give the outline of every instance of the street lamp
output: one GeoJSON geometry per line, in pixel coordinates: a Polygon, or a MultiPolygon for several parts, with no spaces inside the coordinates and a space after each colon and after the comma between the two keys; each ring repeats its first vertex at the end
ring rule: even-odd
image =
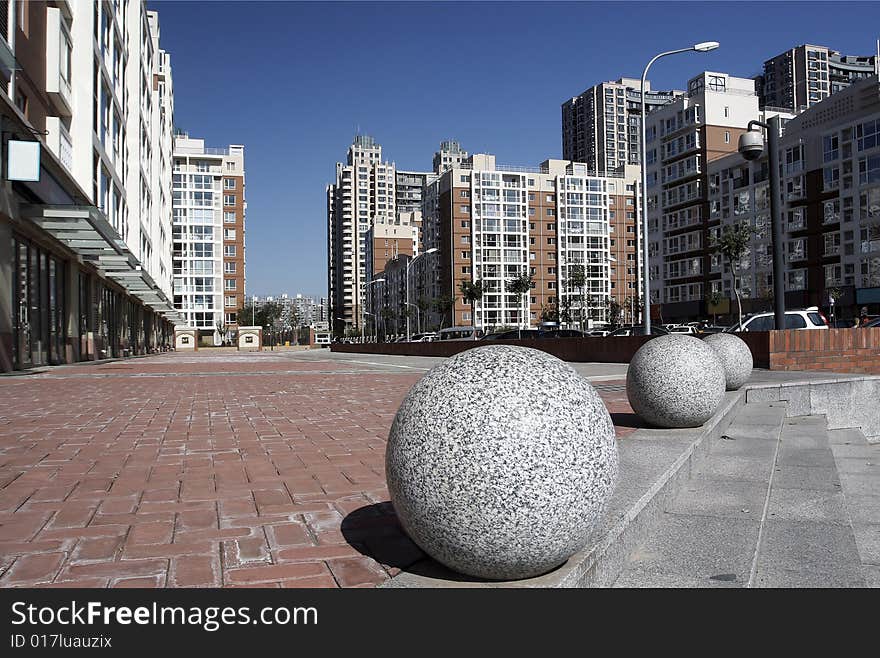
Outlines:
{"type": "MultiPolygon", "coordinates": [[[[418,313],[420,312],[417,305],[410,303],[409,298],[409,269],[415,259],[410,259],[407,264],[405,273],[406,283],[406,297],[405,304],[416,307],[418,313]]],[[[411,337],[410,328],[410,322],[409,313],[407,313],[407,342],[409,342],[411,337]]],[[[416,258],[432,253],[437,252],[438,248],[434,247],[427,250],[422,254],[416,258]]],[[[420,325],[420,316],[417,315],[417,320],[420,325]]]]}
{"type": "Polygon", "coordinates": [[[744,159],[751,161],[756,160],[762,155],[765,149],[765,140],[761,132],[752,128],[758,125],[767,131],[768,171],[769,184],[771,224],[773,251],[773,284],[775,329],[780,330],[785,328],[784,274],[782,224],[780,204],[779,155],[779,137],[781,129],[780,117],[776,115],[768,119],[766,123],[752,119],[748,125],[748,131],[740,136],[737,149],[744,159]]]}
{"type": "Polygon", "coordinates": [[[656,60],[666,56],[687,52],[708,52],[718,48],[720,44],[714,41],[708,41],[695,44],[691,47],[663,52],[653,57],[645,67],[641,80],[641,153],[642,187],[642,221],[643,243],[643,314],[645,335],[651,335],[651,306],[649,264],[649,250],[647,205],[648,193],[647,195],[646,139],[646,81],[649,69],[656,60]]]}

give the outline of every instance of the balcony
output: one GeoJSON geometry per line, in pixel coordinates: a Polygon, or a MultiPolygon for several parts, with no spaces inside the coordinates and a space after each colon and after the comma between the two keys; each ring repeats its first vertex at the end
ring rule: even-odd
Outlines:
{"type": "Polygon", "coordinates": [[[61,10],[55,7],[47,7],[46,46],[46,92],[57,114],[67,117],[72,115],[72,100],[69,73],[72,67],[70,60],[72,50],[69,38],[63,25],[61,10]]]}

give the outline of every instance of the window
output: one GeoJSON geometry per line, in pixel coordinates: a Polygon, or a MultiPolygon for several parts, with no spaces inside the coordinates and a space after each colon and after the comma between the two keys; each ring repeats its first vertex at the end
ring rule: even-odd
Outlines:
{"type": "Polygon", "coordinates": [[[823,137],[823,162],[830,162],[838,159],[839,153],[838,136],[836,134],[823,137]]]}
{"type": "Polygon", "coordinates": [[[231,274],[236,274],[236,268],[237,264],[234,262],[224,262],[224,273],[231,274]]]}
{"type": "Polygon", "coordinates": [[[225,299],[225,307],[230,307],[235,308],[237,304],[236,298],[233,294],[232,296],[226,296],[225,299]]]}
{"type": "Polygon", "coordinates": [[[460,213],[464,214],[468,214],[470,209],[469,206],[465,205],[461,205],[460,208],[460,213]]]}
{"type": "Polygon", "coordinates": [[[547,223],[547,230],[550,231],[554,230],[555,228],[555,224],[551,223],[547,223]]]}
{"type": "Polygon", "coordinates": [[[860,152],[877,146],[880,141],[880,120],[873,120],[856,126],[856,133],[858,148],[860,152]]]}
{"type": "Polygon", "coordinates": [[[859,180],[861,184],[880,182],[880,154],[859,159],[859,180]]]}
{"type": "Polygon", "coordinates": [[[461,258],[464,259],[470,259],[470,252],[468,251],[462,251],[461,254],[461,258]]]}
{"type": "Polygon", "coordinates": [[[224,240],[235,240],[236,238],[236,233],[235,229],[224,229],[224,240]]]}
{"type": "Polygon", "coordinates": [[[549,216],[555,216],[555,209],[551,208],[547,208],[546,211],[546,215],[549,216]]]}
{"type": "Polygon", "coordinates": [[[224,195],[224,205],[228,206],[232,206],[235,205],[236,201],[236,197],[233,195],[224,195]]]}
{"type": "Polygon", "coordinates": [[[236,215],[235,212],[224,211],[224,223],[235,223],[236,219],[236,215]]]}
{"type": "Polygon", "coordinates": [[[730,142],[730,133],[729,131],[725,131],[724,134],[724,142],[725,144],[729,144],[730,142]]]}
{"type": "Polygon", "coordinates": [[[225,290],[230,291],[235,291],[237,286],[237,283],[235,279],[226,279],[225,282],[225,290]]]}
{"type": "Polygon", "coordinates": [[[237,245],[224,245],[224,257],[235,257],[237,253],[237,245]]]}
{"type": "Polygon", "coordinates": [[[233,190],[236,188],[235,179],[229,178],[225,178],[224,181],[224,189],[227,190],[233,190]]]}
{"type": "Polygon", "coordinates": [[[727,118],[729,117],[729,106],[724,106],[724,111],[723,109],[724,115],[724,117],[727,118]]]}
{"type": "Polygon", "coordinates": [[[468,190],[461,190],[460,193],[460,197],[463,198],[470,198],[470,191],[468,190]]]}

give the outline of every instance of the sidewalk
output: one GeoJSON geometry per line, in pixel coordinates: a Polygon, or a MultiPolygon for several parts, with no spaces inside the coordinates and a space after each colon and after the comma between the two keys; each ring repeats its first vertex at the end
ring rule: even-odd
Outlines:
{"type": "MultiPolygon", "coordinates": [[[[399,528],[388,499],[384,475],[384,451],[387,434],[401,399],[432,363],[387,358],[341,358],[319,350],[251,353],[175,353],[122,361],[55,368],[41,374],[0,379],[0,393],[5,402],[0,413],[0,587],[30,586],[119,587],[340,587],[377,586],[423,556],[399,528]]],[[[614,415],[621,438],[633,432],[636,424],[615,371],[601,370],[596,385],[614,415]]]]}

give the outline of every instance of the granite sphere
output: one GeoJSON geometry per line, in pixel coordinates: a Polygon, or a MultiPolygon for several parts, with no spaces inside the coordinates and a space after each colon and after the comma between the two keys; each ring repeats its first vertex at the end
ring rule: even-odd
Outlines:
{"type": "Polygon", "coordinates": [[[614,427],[608,412],[595,389],[566,363],[537,349],[496,345],[469,349],[433,368],[411,389],[398,410],[389,435],[386,456],[386,474],[391,500],[404,530],[428,555],[457,572],[486,579],[509,580],[538,576],[557,567],[585,545],[606,508],[618,475],[618,457],[614,427]]]}
{"type": "Polygon", "coordinates": [[[739,337],[729,333],[711,334],[704,338],[704,342],[714,349],[721,362],[725,374],[727,390],[737,390],[750,378],[753,367],[753,359],[751,351],[746,343],[739,337]]]}
{"type": "Polygon", "coordinates": [[[627,373],[627,394],[630,405],[638,416],[647,422],[658,427],[673,428],[697,427],[707,421],[717,409],[724,395],[726,384],[725,374],[720,360],[714,349],[697,338],[681,335],[665,335],[651,339],[638,350],[630,362],[627,373]]]}

